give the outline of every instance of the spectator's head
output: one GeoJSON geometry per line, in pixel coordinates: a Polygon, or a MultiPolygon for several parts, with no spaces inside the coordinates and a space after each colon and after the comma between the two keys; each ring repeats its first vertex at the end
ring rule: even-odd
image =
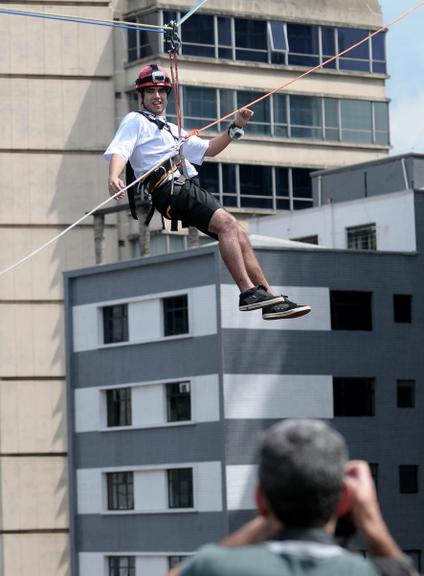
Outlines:
{"type": "Polygon", "coordinates": [[[324,526],[336,513],[343,490],[344,470],[348,455],[344,438],[337,432],[321,420],[285,420],[273,426],[265,432],[260,448],[259,483],[257,498],[260,511],[264,513],[265,506],[287,527],[309,527],[324,526]]]}

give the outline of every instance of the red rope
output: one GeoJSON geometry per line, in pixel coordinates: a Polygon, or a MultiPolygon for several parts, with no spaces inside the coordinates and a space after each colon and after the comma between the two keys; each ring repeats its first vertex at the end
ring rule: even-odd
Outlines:
{"type": "Polygon", "coordinates": [[[180,90],[178,74],[178,57],[176,51],[170,51],[169,54],[170,60],[171,78],[173,86],[173,90],[175,105],[177,121],[179,138],[181,139],[182,135],[182,119],[180,94],[180,90]]]}

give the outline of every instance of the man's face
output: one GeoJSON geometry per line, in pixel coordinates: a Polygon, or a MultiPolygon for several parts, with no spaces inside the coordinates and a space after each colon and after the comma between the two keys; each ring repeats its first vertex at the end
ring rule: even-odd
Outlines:
{"type": "Polygon", "coordinates": [[[162,115],[167,105],[168,98],[167,93],[167,89],[163,87],[148,87],[143,90],[142,101],[144,108],[153,113],[157,115],[162,115]]]}

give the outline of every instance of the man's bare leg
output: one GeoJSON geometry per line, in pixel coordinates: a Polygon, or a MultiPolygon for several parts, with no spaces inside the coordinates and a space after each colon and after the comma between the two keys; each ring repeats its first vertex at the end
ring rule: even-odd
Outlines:
{"type": "Polygon", "coordinates": [[[229,271],[241,292],[243,292],[254,286],[247,269],[244,256],[240,242],[238,229],[239,225],[233,216],[220,207],[213,215],[209,223],[209,231],[216,234],[218,236],[221,255],[229,271]]]}
{"type": "Polygon", "coordinates": [[[271,295],[275,293],[271,288],[257,259],[247,233],[245,229],[242,226],[238,225],[238,232],[239,242],[243,256],[245,266],[251,282],[255,285],[263,285],[271,295]]]}

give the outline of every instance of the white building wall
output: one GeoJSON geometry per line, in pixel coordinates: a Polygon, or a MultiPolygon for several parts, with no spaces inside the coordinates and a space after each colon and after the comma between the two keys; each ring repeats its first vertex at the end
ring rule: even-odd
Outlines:
{"type": "Polygon", "coordinates": [[[300,304],[309,304],[312,308],[312,312],[305,316],[294,320],[277,321],[263,321],[261,311],[245,312],[238,311],[238,303],[239,291],[236,285],[221,284],[221,316],[222,328],[261,330],[323,330],[327,331],[331,329],[329,290],[327,287],[316,287],[272,286],[276,293],[282,293],[288,295],[289,299],[300,304]]]}
{"type": "Polygon", "coordinates": [[[137,512],[155,512],[166,511],[168,508],[167,475],[165,470],[145,470],[134,473],[134,505],[137,512]]]}
{"type": "Polygon", "coordinates": [[[320,375],[224,374],[224,414],[226,419],[275,419],[292,417],[305,418],[333,418],[333,399],[332,376],[320,375]]]}
{"type": "Polygon", "coordinates": [[[132,421],[134,426],[158,426],[163,425],[166,421],[165,387],[162,385],[153,385],[149,386],[140,386],[132,388],[132,421]]]}
{"type": "Polygon", "coordinates": [[[196,477],[195,490],[196,496],[195,505],[199,512],[205,511],[206,512],[222,510],[221,470],[221,466],[220,463],[214,462],[205,462],[203,463],[198,463],[196,467],[196,477]]]}
{"type": "MultiPolygon", "coordinates": [[[[168,571],[168,558],[170,554],[137,554],[124,552],[118,555],[129,556],[135,556],[135,564],[136,572],[135,576],[165,576],[168,571]]],[[[114,553],[110,553],[105,552],[95,553],[89,553],[85,552],[79,554],[79,576],[109,576],[108,571],[108,557],[117,555],[114,553]]],[[[182,555],[177,553],[176,555],[182,555]]]]}
{"type": "Polygon", "coordinates": [[[226,467],[227,497],[227,506],[228,510],[246,510],[255,509],[255,489],[257,481],[257,466],[251,465],[234,465],[226,467]]]}
{"type": "Polygon", "coordinates": [[[384,251],[403,251],[408,252],[416,250],[416,235],[414,209],[414,195],[412,191],[402,191],[394,193],[343,202],[329,204],[296,212],[280,214],[270,217],[250,219],[248,223],[249,233],[282,238],[295,239],[312,235],[318,235],[320,245],[328,248],[347,249],[346,228],[371,223],[376,223],[377,237],[377,249],[384,251]]]}
{"type": "MultiPolygon", "coordinates": [[[[166,384],[173,381],[168,381],[130,383],[102,388],[94,387],[76,389],[74,393],[75,403],[75,432],[86,432],[102,430],[112,430],[116,432],[120,428],[114,427],[107,428],[106,391],[113,388],[131,387],[132,405],[132,427],[137,428],[183,425],[183,422],[167,422],[166,405],[166,384]]],[[[219,382],[217,374],[198,376],[188,376],[180,378],[178,382],[186,381],[190,382],[191,398],[191,420],[186,423],[218,421],[220,417],[219,394],[219,382]]]]}
{"type": "Polygon", "coordinates": [[[79,563],[79,572],[80,576],[107,576],[107,560],[105,555],[101,553],[93,553],[85,552],[83,553],[79,553],[78,557],[79,563]]]}
{"type": "Polygon", "coordinates": [[[105,346],[120,346],[137,343],[156,341],[164,338],[161,299],[184,294],[188,294],[189,334],[176,337],[202,336],[215,334],[217,330],[215,285],[211,285],[180,291],[152,294],[146,297],[107,301],[73,307],[73,351],[77,352],[96,349],[105,346]],[[105,345],[103,341],[103,328],[102,307],[128,303],[129,342],[105,345]]]}
{"type": "Polygon", "coordinates": [[[157,339],[161,338],[163,334],[162,327],[163,324],[161,302],[159,298],[155,300],[146,300],[139,302],[129,303],[128,310],[129,336],[130,340],[141,341],[152,339],[157,339]]]}
{"type": "Polygon", "coordinates": [[[77,508],[78,514],[130,514],[172,512],[168,505],[167,470],[174,468],[193,468],[193,487],[194,503],[193,512],[222,511],[221,462],[189,462],[175,464],[171,463],[159,466],[78,469],[76,474],[77,494],[77,508]],[[134,471],[134,510],[124,511],[107,511],[106,473],[123,471],[134,471]]]}

